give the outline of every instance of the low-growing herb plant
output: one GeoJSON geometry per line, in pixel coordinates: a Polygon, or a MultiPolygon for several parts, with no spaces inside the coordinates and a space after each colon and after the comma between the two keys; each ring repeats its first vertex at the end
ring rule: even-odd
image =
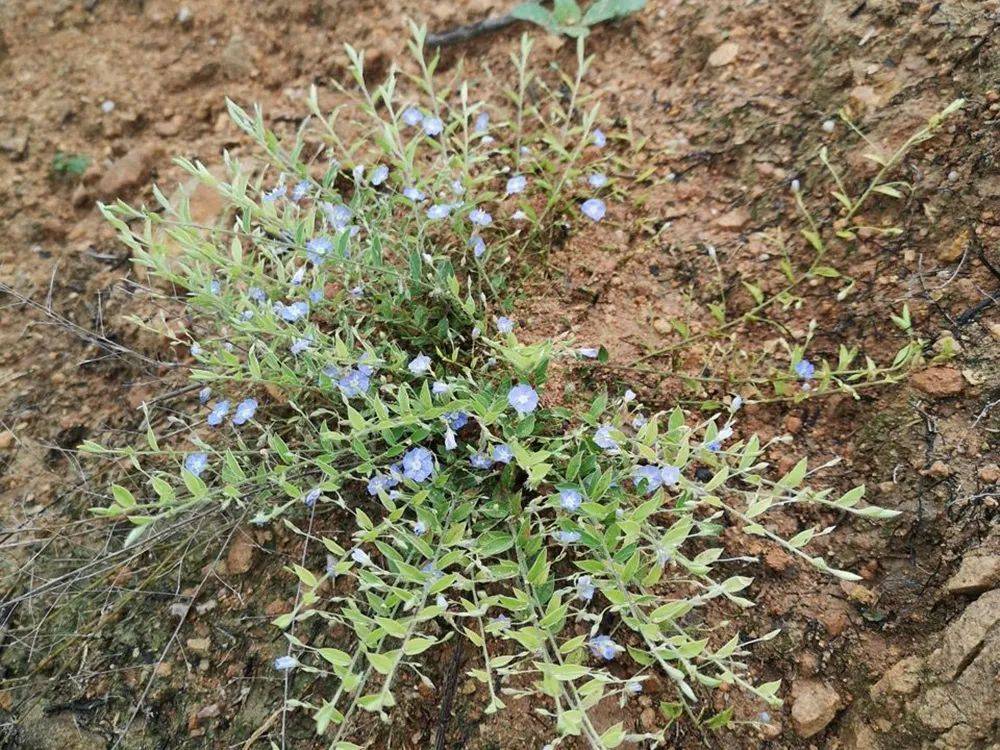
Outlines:
{"type": "Polygon", "coordinates": [[[862,486],[840,496],[811,486],[805,460],[779,478],[761,460],[768,444],[735,437],[739,398],[711,419],[695,420],[679,409],[650,414],[630,390],[565,404],[547,385],[552,359],[598,356],[556,341],[523,342],[509,313],[507,284],[519,266],[544,258],[550,224],[600,222],[605,214],[604,135],[594,127],[597,109],[580,110],[579,82],[588,63],[582,52],[570,97],[528,102],[529,41],[514,60],[517,83],[506,106],[476,102],[462,80],[441,85],[424,53],[422,29],[411,45],[421,75],[406,81],[394,71],[376,88],[366,86],[362,54],[347,49],[360,95],[355,106],[324,113],[314,92],[309,101],[313,121],[285,140],[267,128],[262,115],[230,103],[230,114],[263,153],[260,164],[227,157],[225,179],[186,159],[177,163],[220,193],[233,217],[228,227],[213,230],[193,224],[187,204],[172,204],[157,190],[157,209],[104,205],[101,210],[152,275],[181,293],[191,333],[176,342],[190,351],[200,404],[171,420],[172,437],[148,432],[146,447],[116,451],[86,442],[86,452],[124,455],[134,472],[95,513],[129,522],[128,544],[140,544],[151,529],[207,505],[239,509],[259,525],[282,523],[302,536],[307,552],[287,569],[295,605],[273,622],[287,644],[273,666],[288,678],[286,708],[307,711],[336,750],[349,750],[357,711],[389,715],[403,673],[425,681],[426,656],[450,638],[464,638],[481,657],[468,674],[484,686],[487,715],[524,696],[552,723],[552,747],[575,735],[594,748],[614,748],[627,739],[663,739],[663,730],[630,736],[621,722],[598,730],[590,710],[606,696],[626,702],[654,677],[673,687],[661,706],[664,727],[683,714],[723,727],[732,711],[706,716],[703,696],[719,686],[737,686],[771,704],[779,703],[777,682],[754,684],[745,661],[750,647],[777,632],[742,634],[718,613],[753,606],[740,538],[761,536],[819,570],[850,581],[857,577],[806,551],[811,540],[832,530],[808,526],[786,539],[769,522],[772,513],[797,505],[879,519],[894,513],[861,503],[862,486]],[[318,638],[299,638],[301,624],[317,617],[328,625],[318,638]]]}
{"type": "Polygon", "coordinates": [[[51,164],[51,169],[53,174],[60,177],[80,177],[85,173],[91,162],[91,158],[86,155],[57,151],[53,156],[51,164]]]}
{"type": "Polygon", "coordinates": [[[551,10],[535,0],[530,0],[515,7],[510,14],[513,18],[537,24],[551,34],[581,38],[589,34],[591,27],[609,21],[625,17],[642,9],[645,5],[645,0],[594,0],[584,12],[575,0],[554,0],[551,10]]]}

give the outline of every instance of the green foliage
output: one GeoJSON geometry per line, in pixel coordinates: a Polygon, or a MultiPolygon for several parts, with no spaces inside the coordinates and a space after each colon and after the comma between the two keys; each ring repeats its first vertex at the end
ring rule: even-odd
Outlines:
{"type": "Polygon", "coordinates": [[[80,177],[85,173],[91,162],[91,158],[83,154],[65,153],[67,152],[57,151],[52,158],[51,167],[52,172],[57,176],[64,177],[80,177]]]}
{"type": "Polygon", "coordinates": [[[562,35],[578,38],[584,37],[590,33],[590,28],[598,24],[625,17],[642,9],[645,5],[645,0],[594,0],[584,12],[575,0],[554,0],[552,10],[548,9],[536,0],[529,0],[515,7],[510,13],[513,17],[539,25],[550,34],[562,35]]]}
{"type": "MultiPolygon", "coordinates": [[[[474,102],[461,79],[439,86],[418,29],[411,47],[423,75],[405,82],[393,70],[379,87],[366,87],[362,54],[348,48],[359,93],[356,105],[323,112],[313,91],[311,124],[285,140],[266,127],[262,114],[230,103],[230,114],[264,155],[260,164],[227,157],[225,179],[186,159],[177,163],[221,194],[233,219],[228,227],[211,231],[192,223],[186,203],[172,204],[158,191],[156,209],[102,205],[103,213],[153,276],[180,293],[190,330],[176,341],[194,356],[191,378],[214,392],[200,412],[171,414],[170,434],[147,433],[147,447],[120,451],[135,469],[130,487],[116,485],[98,515],[130,522],[125,544],[137,544],[155,526],[207,505],[238,509],[260,525],[279,523],[301,536],[310,553],[285,569],[296,604],[273,622],[289,649],[277,665],[320,680],[321,692],[290,695],[287,705],[307,711],[334,748],[347,748],[358,710],[388,716],[402,674],[426,681],[424,664],[447,638],[464,638],[481,657],[467,674],[485,687],[488,715],[515,698],[529,697],[559,739],[578,735],[592,748],[613,748],[626,741],[664,740],[664,729],[632,737],[619,724],[599,733],[588,712],[607,695],[624,702],[654,675],[673,686],[673,700],[662,702],[664,728],[685,712],[696,718],[707,693],[722,685],[739,687],[771,704],[778,703],[778,683],[753,684],[747,672],[748,647],[776,633],[738,633],[719,613],[752,607],[754,582],[731,527],[766,539],[825,573],[856,580],[805,549],[832,529],[807,526],[787,540],[773,529],[772,516],[793,506],[885,519],[893,512],[860,504],[863,487],[839,497],[810,487],[805,460],[783,477],[771,476],[758,438],[733,439],[738,409],[700,420],[678,409],[647,415],[632,394],[599,393],[582,403],[559,405],[546,387],[550,362],[578,356],[566,341],[524,342],[495,323],[509,302],[510,258],[527,265],[544,256],[553,216],[564,215],[579,197],[573,186],[604,157],[586,149],[597,113],[580,110],[579,82],[588,63],[581,51],[569,98],[527,102],[529,42],[514,59],[518,84],[506,109],[474,102]],[[441,133],[432,137],[406,122],[407,105],[419,95],[424,117],[441,119],[441,133]],[[316,618],[325,624],[308,642],[297,634],[302,623],[316,618]],[[508,195],[504,184],[516,172],[527,177],[526,190],[508,195]],[[493,223],[472,225],[473,212],[487,209],[493,223]],[[514,401],[529,385],[541,403],[514,401]],[[486,129],[475,124],[484,110],[496,118],[486,129]],[[445,218],[430,216],[429,204],[449,207],[445,218]],[[345,142],[347,132],[372,134],[345,142]],[[251,417],[240,410],[254,398],[251,417]]],[[[726,727],[731,711],[705,718],[710,728],[726,727]]],[[[88,453],[116,453],[88,442],[88,453]]]]}

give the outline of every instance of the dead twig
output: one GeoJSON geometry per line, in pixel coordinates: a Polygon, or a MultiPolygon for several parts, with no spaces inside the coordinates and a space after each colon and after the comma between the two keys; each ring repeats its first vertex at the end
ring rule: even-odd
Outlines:
{"type": "Polygon", "coordinates": [[[426,44],[431,47],[442,47],[462,43],[486,34],[495,32],[511,26],[519,20],[509,14],[497,17],[490,17],[474,23],[458,27],[448,31],[436,34],[429,34],[426,38],[426,44]]]}

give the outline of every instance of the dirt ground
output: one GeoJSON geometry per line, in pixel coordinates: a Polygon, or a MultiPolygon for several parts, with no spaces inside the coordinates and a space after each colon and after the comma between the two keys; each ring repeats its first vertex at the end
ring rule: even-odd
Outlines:
{"type": "MultiPolygon", "coordinates": [[[[733,311],[749,307],[740,278],[777,289],[774,236],[803,253],[791,182],[798,179],[810,208],[824,218],[836,208],[816,152],[824,144],[857,183],[874,172],[859,138],[841,123],[823,128],[846,105],[875,147],[891,150],[956,97],[968,101],[935,138],[908,154],[898,172],[915,187],[905,200],[872,203],[871,224],[894,223],[904,230],[896,237],[868,237],[834,251],[829,263],[856,278],[855,293],[838,302],[834,281],[808,286],[802,306],[781,319],[794,334],[819,321],[811,352],[832,357],[842,341],[883,362],[906,341],[888,320],[906,302],[930,357],[954,347],[957,357],[854,399],[844,395],[749,406],[740,428],[763,436],[791,436],[770,459],[784,469],[808,455],[813,466],[841,456],[817,481],[840,488],[866,483],[873,501],[904,513],[888,525],[843,521],[819,548],[830,560],[864,575],[861,585],[838,585],[765,548],[751,633],[781,627],[784,634],[755,653],[752,669],[762,679],[783,679],[784,707],[761,726],[745,723],[703,738],[678,730],[673,746],[733,748],[991,748],[1000,743],[1000,536],[997,511],[1000,467],[1000,1],[829,0],[712,2],[652,0],[636,18],[596,31],[588,45],[595,58],[588,90],[599,93],[624,193],[609,203],[609,220],[553,249],[551,275],[532,279],[516,316],[531,337],[572,333],[580,342],[606,346],[616,367],[581,373],[595,382],[629,382],[654,407],[725,395],[713,380],[694,395],[675,374],[724,355],[733,365],[774,354],[776,335],[768,326],[746,326],[727,350],[710,343],[640,373],[623,366],[676,339],[668,321],[683,316],[697,332],[709,324],[705,306],[725,287],[733,311]]],[[[52,597],[0,608],[0,748],[261,748],[278,737],[273,714],[284,687],[269,664],[280,643],[267,621],[287,605],[267,584],[291,541],[280,532],[217,527],[202,518],[162,561],[131,560],[119,568],[97,570],[75,589],[32,569],[53,548],[63,564],[111,542],[106,528],[75,522],[105,480],[71,451],[83,439],[126,443],[139,435],[143,404],[185,385],[165,338],[138,328],[129,314],[170,322],[170,310],[145,296],[127,255],[94,209],[97,199],[151,200],[153,180],[171,190],[181,178],[174,154],[217,164],[222,150],[245,148],[225,112],[224,97],[261,104],[270,122],[294,127],[304,114],[304,91],[345,79],[343,41],[366,50],[374,75],[401,57],[407,17],[440,31],[504,10],[501,2],[247,0],[25,0],[0,5],[0,433],[0,593],[10,601],[28,586],[48,586],[52,597]],[[192,601],[196,612],[177,623],[177,597],[192,601]]],[[[429,748],[435,740],[443,689],[458,676],[444,747],[515,750],[543,745],[547,725],[524,704],[487,718],[461,652],[432,669],[437,691],[411,684],[389,727],[372,720],[361,729],[373,747],[429,748]]],[[[445,50],[445,68],[461,61],[478,87],[497,90],[511,80],[506,61],[523,29],[516,28],[445,50]]],[[[631,729],[659,727],[655,689],[624,708],[631,729]]],[[[539,34],[538,59],[571,65],[573,45],[539,34]]],[[[742,722],[759,719],[760,707],[720,692],[718,710],[732,701],[742,722]]],[[[308,724],[292,719],[289,747],[318,747],[308,724]]],[[[597,707],[599,723],[620,720],[618,704],[597,707]]]]}

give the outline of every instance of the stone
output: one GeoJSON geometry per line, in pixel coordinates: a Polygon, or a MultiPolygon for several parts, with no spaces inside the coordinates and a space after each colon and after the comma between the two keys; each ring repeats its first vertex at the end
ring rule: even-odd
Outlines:
{"type": "Polygon", "coordinates": [[[947,581],[945,589],[952,594],[978,594],[1000,585],[1000,555],[980,555],[970,554],[963,557],[958,571],[947,581]]]}
{"type": "Polygon", "coordinates": [[[715,222],[717,226],[729,229],[740,229],[750,222],[751,216],[748,210],[744,208],[736,208],[718,217],[715,222]]]}
{"type": "Polygon", "coordinates": [[[728,65],[734,61],[737,57],[740,49],[739,44],[730,41],[719,45],[710,55],[708,59],[708,64],[713,67],[720,67],[728,65]]]}
{"type": "Polygon", "coordinates": [[[1000,483],[1000,466],[994,463],[983,465],[979,470],[978,475],[979,479],[986,484],[992,485],[1000,483]]]}
{"type": "Polygon", "coordinates": [[[958,395],[964,390],[964,380],[960,371],[952,367],[936,366],[916,373],[910,377],[911,385],[918,390],[934,398],[944,398],[958,395]]]}
{"type": "Polygon", "coordinates": [[[919,688],[921,683],[920,674],[923,667],[923,662],[919,657],[909,656],[902,659],[890,668],[879,681],[870,687],[869,691],[873,700],[879,701],[892,694],[907,696],[913,695],[919,688]]]}
{"type": "Polygon", "coordinates": [[[186,641],[187,648],[193,652],[203,654],[209,651],[211,644],[210,639],[206,638],[191,638],[186,641]]]}
{"type": "Polygon", "coordinates": [[[968,606],[959,618],[947,628],[941,640],[941,647],[933,652],[928,659],[928,663],[934,671],[948,680],[953,680],[961,674],[969,663],[981,649],[988,633],[1000,622],[1000,589],[996,589],[982,595],[968,606]]]}
{"type": "Polygon", "coordinates": [[[234,541],[227,552],[226,563],[227,571],[231,574],[242,575],[249,571],[252,565],[254,553],[254,546],[250,539],[243,535],[239,535],[234,541]]]}
{"type": "Polygon", "coordinates": [[[14,446],[15,442],[14,434],[9,430],[0,431],[0,450],[7,450],[14,446]]]}
{"type": "Polygon", "coordinates": [[[820,680],[804,680],[795,682],[792,689],[793,699],[791,715],[794,730],[801,738],[809,738],[819,733],[834,719],[842,704],[839,694],[820,680]]]}
{"type": "Polygon", "coordinates": [[[153,166],[160,155],[160,148],[153,146],[141,146],[133,149],[125,155],[111,164],[101,177],[96,186],[96,191],[101,198],[109,200],[124,195],[144,183],[149,179],[153,166]]]}

